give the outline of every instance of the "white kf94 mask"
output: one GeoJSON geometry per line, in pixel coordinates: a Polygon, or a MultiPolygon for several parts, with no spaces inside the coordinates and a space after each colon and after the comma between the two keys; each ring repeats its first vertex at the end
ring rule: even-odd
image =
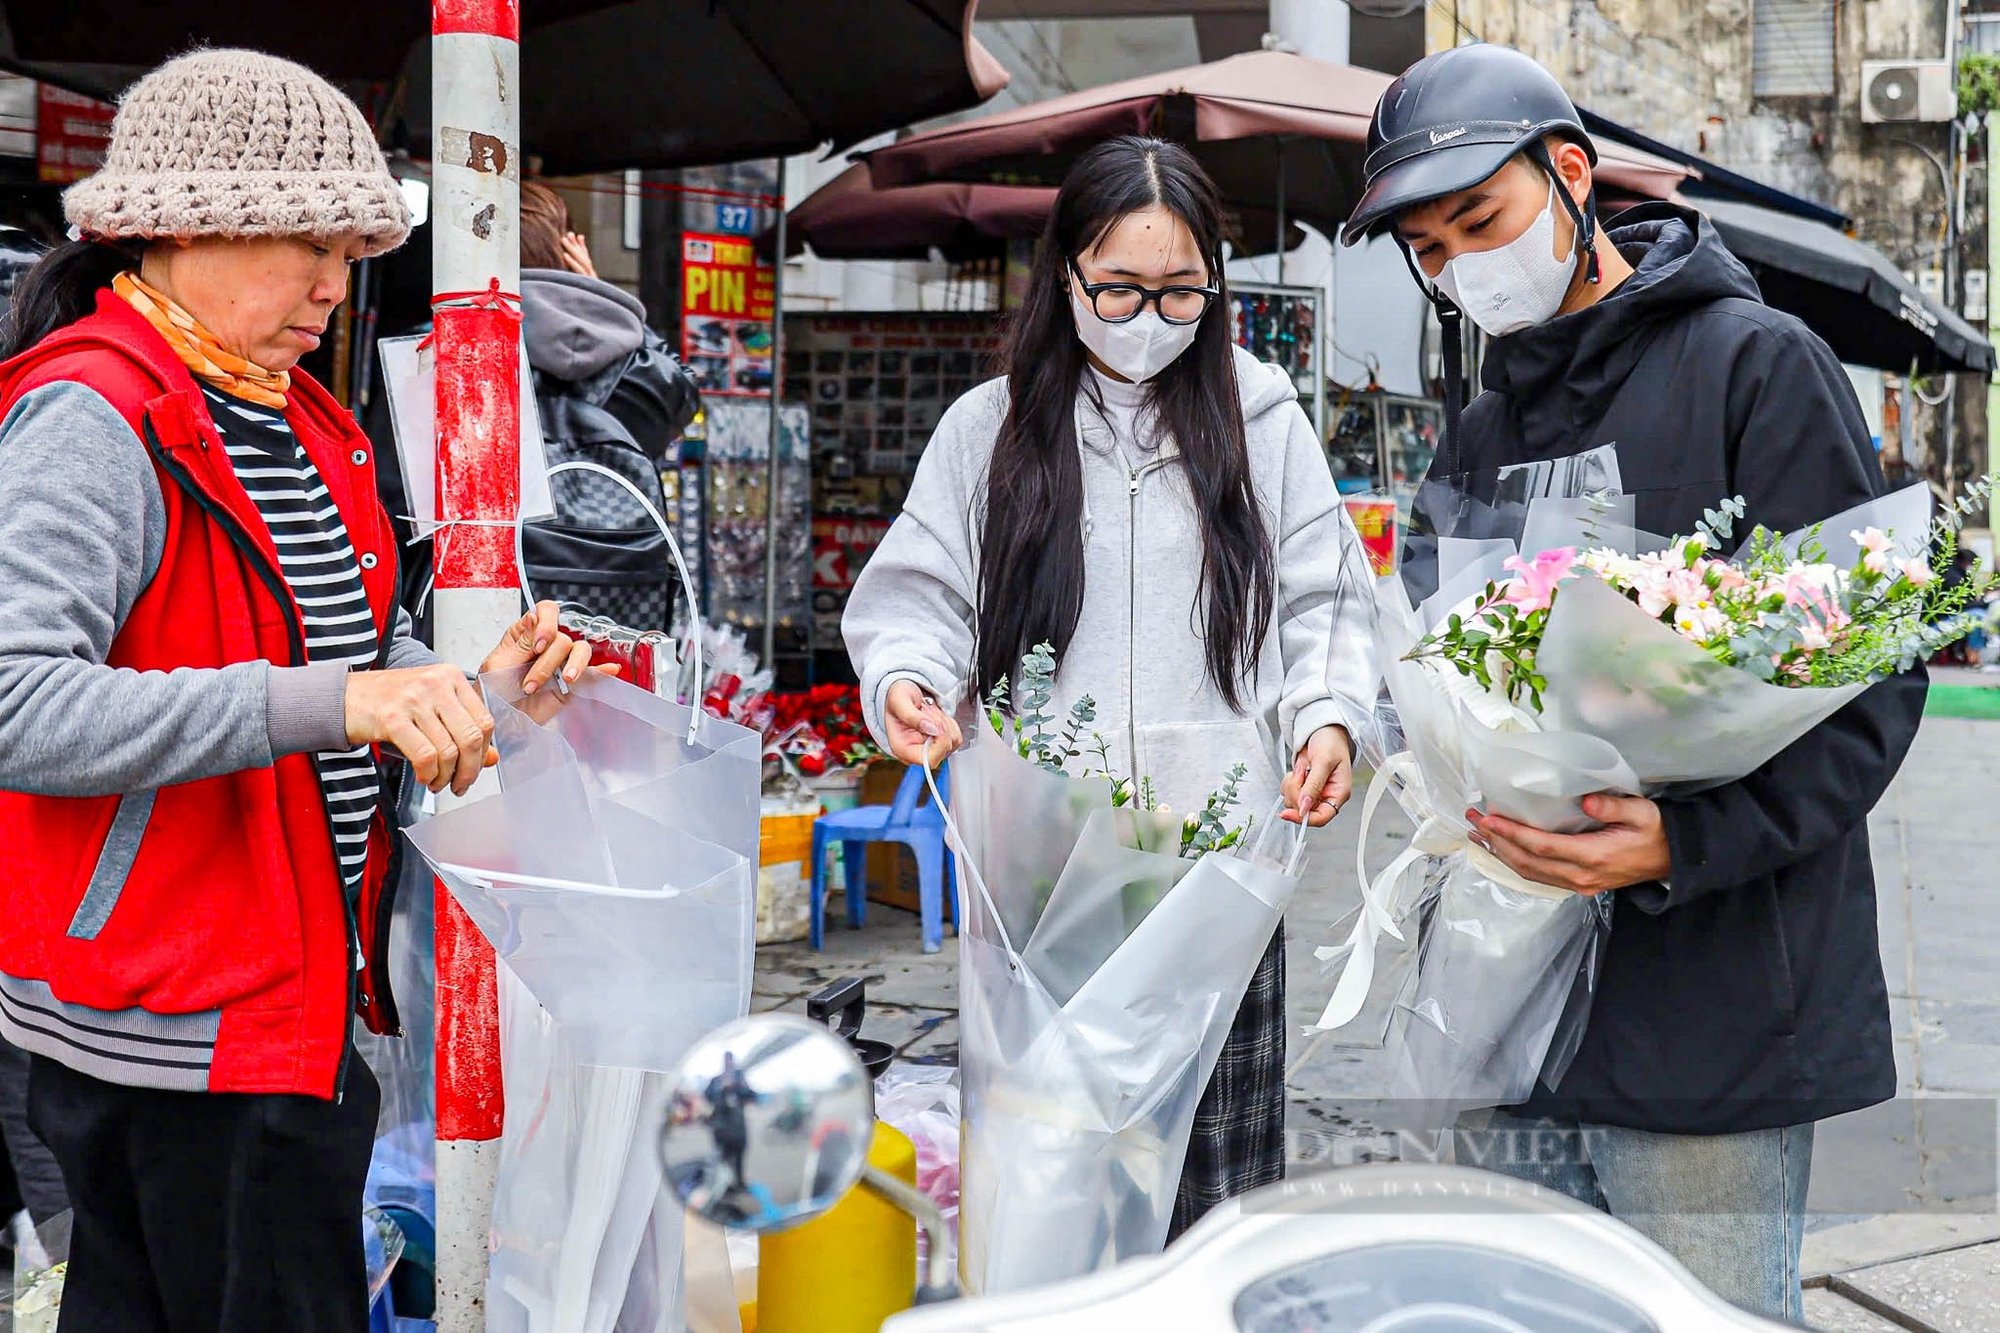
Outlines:
{"type": "Polygon", "coordinates": [[[1534,222],[1516,239],[1491,250],[1460,254],[1446,264],[1434,284],[1488,335],[1498,337],[1547,322],[1556,314],[1568,292],[1579,261],[1575,248],[1561,260],[1555,259],[1555,180],[1551,180],[1548,201],[1534,222]]]}
{"type": "Polygon", "coordinates": [[[1114,372],[1135,383],[1148,381],[1174,362],[1195,340],[1200,322],[1183,325],[1168,323],[1150,306],[1125,322],[1108,323],[1097,316],[1091,302],[1071,288],[1073,313],[1078,335],[1083,344],[1114,372]]]}

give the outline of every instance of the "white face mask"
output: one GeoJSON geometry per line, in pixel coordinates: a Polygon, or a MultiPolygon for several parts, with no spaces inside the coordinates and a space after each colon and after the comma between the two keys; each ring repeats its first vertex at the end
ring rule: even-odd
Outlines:
{"type": "Polygon", "coordinates": [[[1200,323],[1178,325],[1167,322],[1150,305],[1129,321],[1108,324],[1097,316],[1090,301],[1070,286],[1073,314],[1080,341],[1107,366],[1126,379],[1136,383],[1148,381],[1174,362],[1195,340],[1200,323]]]}
{"type": "Polygon", "coordinates": [[[1517,239],[1489,251],[1461,254],[1447,263],[1434,282],[1439,289],[1488,335],[1499,337],[1546,322],[1556,314],[1569,290],[1579,259],[1574,249],[1561,261],[1552,257],[1555,246],[1555,182],[1551,180],[1549,200],[1534,222],[1517,239]]]}

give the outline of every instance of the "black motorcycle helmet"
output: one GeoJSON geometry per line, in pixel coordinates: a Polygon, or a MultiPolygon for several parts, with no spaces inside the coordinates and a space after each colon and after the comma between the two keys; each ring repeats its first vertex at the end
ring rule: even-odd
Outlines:
{"type": "MultiPolygon", "coordinates": [[[[1572,103],[1556,79],[1530,57],[1505,46],[1472,44],[1426,56],[1397,78],[1379,100],[1368,132],[1364,193],[1341,232],[1343,245],[1393,231],[1394,219],[1409,209],[1469,188],[1492,177],[1517,155],[1526,155],[1554,180],[1557,174],[1545,141],[1553,134],[1579,144],[1595,166],[1597,153],[1572,103]]],[[[1457,424],[1463,396],[1462,311],[1423,278],[1407,248],[1397,238],[1414,277],[1436,308],[1445,337],[1446,429],[1440,460],[1449,471],[1458,471],[1457,424]]],[[[1587,281],[1597,283],[1600,273],[1596,252],[1597,202],[1594,188],[1581,209],[1565,189],[1555,191],[1575,223],[1587,281]]]]}

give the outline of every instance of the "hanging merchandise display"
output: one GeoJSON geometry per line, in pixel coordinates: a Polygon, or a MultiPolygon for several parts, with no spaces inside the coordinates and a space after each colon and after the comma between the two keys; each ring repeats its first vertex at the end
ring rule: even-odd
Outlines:
{"type": "MultiPolygon", "coordinates": [[[[708,619],[722,625],[761,626],[764,620],[766,524],[769,502],[769,402],[727,397],[711,402],[704,413],[702,450],[705,491],[705,602],[708,619]]],[[[802,647],[810,612],[812,471],[808,457],[808,416],[803,405],[787,404],[782,408],[782,451],[779,472],[779,551],[777,601],[781,652],[802,647]]]]}
{"type": "Polygon", "coordinates": [[[946,409],[995,374],[1000,338],[998,316],[988,311],[794,316],[786,324],[786,398],[809,405],[814,478],[811,538],[812,642],[820,658],[821,679],[847,670],[839,623],[854,582],[901,509],[909,479],[946,409]]]}
{"type": "Polygon", "coordinates": [[[810,316],[787,321],[787,398],[812,404],[812,439],[816,455],[845,454],[854,471],[877,475],[910,475],[947,407],[993,374],[999,342],[997,319],[993,314],[914,314],[810,316]]]}
{"type": "Polygon", "coordinates": [[[1278,365],[1291,375],[1307,413],[1325,439],[1325,379],[1319,338],[1323,292],[1316,288],[1242,282],[1230,283],[1232,330],[1235,341],[1262,361],[1278,365]]]}
{"type": "Polygon", "coordinates": [[[1327,450],[1339,489],[1346,495],[1380,492],[1395,500],[1399,520],[1407,521],[1413,498],[1435,456],[1443,425],[1443,407],[1437,400],[1384,393],[1378,390],[1356,391],[1342,389],[1334,401],[1327,450]]]}

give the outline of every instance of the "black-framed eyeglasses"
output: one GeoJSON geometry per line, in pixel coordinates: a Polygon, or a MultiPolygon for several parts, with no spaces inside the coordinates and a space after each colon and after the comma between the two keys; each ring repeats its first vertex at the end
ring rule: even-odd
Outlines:
{"type": "Polygon", "coordinates": [[[1219,293],[1215,287],[1178,285],[1153,289],[1125,282],[1089,283],[1073,258],[1068,264],[1099,319],[1107,323],[1124,323],[1136,318],[1148,304],[1154,305],[1163,320],[1174,325],[1189,325],[1198,322],[1219,293]]]}

